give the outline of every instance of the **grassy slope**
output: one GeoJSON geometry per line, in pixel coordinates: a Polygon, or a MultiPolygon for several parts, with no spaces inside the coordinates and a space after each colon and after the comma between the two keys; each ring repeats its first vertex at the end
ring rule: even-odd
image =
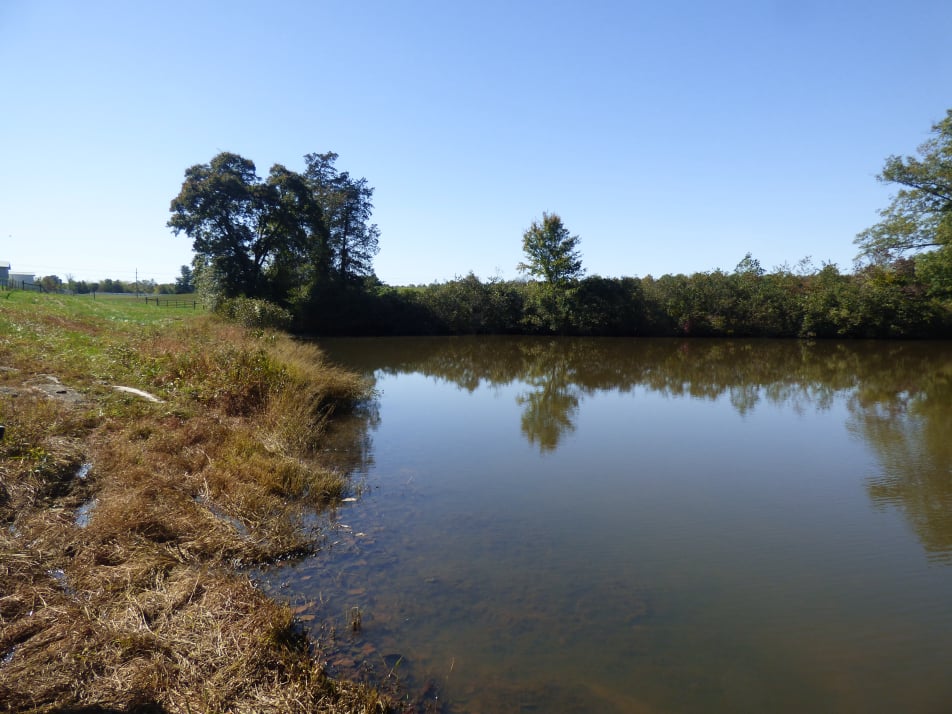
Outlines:
{"type": "Polygon", "coordinates": [[[0,444],[0,711],[44,711],[92,705],[120,710],[197,711],[304,711],[359,712],[387,709],[375,691],[327,679],[295,627],[290,610],[265,598],[238,570],[241,565],[266,561],[310,548],[314,536],[304,527],[304,513],[340,497],[347,484],[317,463],[318,439],[326,419],[336,409],[347,409],[364,394],[357,378],[322,363],[318,351],[279,335],[249,332],[188,310],[151,307],[130,299],[0,292],[0,420],[7,432],[0,444]],[[164,400],[159,404],[114,389],[115,384],[145,390],[164,400]],[[76,516],[88,507],[88,523],[76,516]]]}

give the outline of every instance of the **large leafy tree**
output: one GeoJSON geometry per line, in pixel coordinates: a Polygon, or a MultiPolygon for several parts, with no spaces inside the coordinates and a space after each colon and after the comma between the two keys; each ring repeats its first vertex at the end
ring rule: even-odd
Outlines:
{"type": "Polygon", "coordinates": [[[265,228],[266,232],[274,236],[276,246],[273,259],[268,269],[268,278],[273,290],[279,293],[286,293],[297,287],[305,286],[327,279],[329,260],[328,233],[322,209],[305,177],[280,165],[274,165],[270,170],[268,184],[273,192],[274,205],[265,228]]]}
{"type": "Polygon", "coordinates": [[[225,151],[206,163],[187,168],[180,193],[171,203],[172,218],[167,222],[176,234],[183,232],[193,240],[197,282],[225,297],[244,295],[286,300],[320,286],[329,286],[373,275],[372,260],[378,249],[379,228],[371,223],[373,190],[364,178],[356,179],[334,167],[337,153],[306,155],[307,169],[302,175],[276,163],[265,181],[258,177],[253,161],[225,151]]]}
{"type": "Polygon", "coordinates": [[[952,248],[952,110],[948,110],[946,118],[932,126],[932,136],[918,148],[919,157],[889,156],[878,179],[884,183],[897,184],[900,188],[888,207],[880,211],[881,221],[857,236],[855,243],[861,248],[861,256],[879,263],[889,262],[907,253],[915,253],[937,248],[946,251],[952,248]]]}
{"type": "Polygon", "coordinates": [[[578,250],[579,236],[570,234],[557,214],[543,213],[542,222],[534,221],[523,235],[523,250],[527,259],[516,267],[521,271],[542,280],[538,283],[529,283],[526,297],[523,322],[530,330],[548,333],[564,333],[570,330],[573,319],[574,303],[573,298],[579,279],[583,274],[581,256],[578,250]]]}
{"type": "Polygon", "coordinates": [[[275,208],[275,193],[273,188],[261,182],[253,162],[233,153],[223,152],[214,157],[208,164],[195,165],[186,170],[181,192],[171,202],[170,210],[173,214],[167,225],[177,234],[183,232],[193,240],[193,247],[200,264],[215,274],[218,287],[227,298],[239,295],[257,295],[262,287],[264,269],[279,247],[276,232],[270,229],[270,221],[275,208]]]}
{"type": "Polygon", "coordinates": [[[516,266],[519,270],[541,279],[551,285],[561,286],[579,279],[584,273],[582,266],[581,255],[578,250],[579,236],[571,235],[558,215],[544,212],[541,223],[535,220],[523,235],[523,250],[527,260],[516,266]]]}

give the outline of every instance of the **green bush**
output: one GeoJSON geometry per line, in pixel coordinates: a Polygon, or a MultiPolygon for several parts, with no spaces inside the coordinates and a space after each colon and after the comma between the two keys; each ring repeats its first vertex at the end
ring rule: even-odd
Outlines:
{"type": "Polygon", "coordinates": [[[216,307],[216,312],[225,318],[248,328],[269,329],[287,329],[291,326],[293,318],[289,311],[273,303],[261,299],[239,297],[222,300],[216,307]]]}

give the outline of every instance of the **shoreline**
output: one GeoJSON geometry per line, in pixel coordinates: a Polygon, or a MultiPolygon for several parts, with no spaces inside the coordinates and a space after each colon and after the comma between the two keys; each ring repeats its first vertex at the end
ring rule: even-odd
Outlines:
{"type": "Polygon", "coordinates": [[[334,414],[348,411],[365,396],[365,386],[353,375],[321,362],[319,350],[278,333],[245,329],[204,316],[182,317],[137,303],[17,293],[0,304],[0,332],[10,336],[0,347],[0,423],[5,425],[0,461],[0,712],[42,712],[90,706],[113,711],[263,711],[394,712],[394,702],[369,686],[328,678],[318,646],[296,622],[289,606],[266,597],[244,572],[246,568],[314,550],[315,536],[305,518],[348,495],[348,477],[322,467],[319,434],[334,414]]]}

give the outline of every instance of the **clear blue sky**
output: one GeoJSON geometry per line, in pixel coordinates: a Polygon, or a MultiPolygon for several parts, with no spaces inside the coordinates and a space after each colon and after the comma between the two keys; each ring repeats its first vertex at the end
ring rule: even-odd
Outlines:
{"type": "Polygon", "coordinates": [[[145,277],[170,282],[191,258],[190,240],[166,229],[170,201],[179,191],[186,168],[229,150],[254,160],[262,177],[274,162],[301,170],[305,152],[336,151],[339,166],[375,186],[375,221],[383,232],[375,270],[386,284],[428,283],[465,275],[516,277],[523,230],[544,211],[559,213],[580,244],[587,274],[639,276],[733,268],[748,250],[768,269],[809,256],[851,269],[855,234],[873,223],[892,192],[874,180],[888,154],[911,154],[952,104],[952,3],[947,0],[848,0],[504,2],[333,0],[303,2],[168,2],[0,0],[0,257],[18,270],[88,279],[145,277]]]}

